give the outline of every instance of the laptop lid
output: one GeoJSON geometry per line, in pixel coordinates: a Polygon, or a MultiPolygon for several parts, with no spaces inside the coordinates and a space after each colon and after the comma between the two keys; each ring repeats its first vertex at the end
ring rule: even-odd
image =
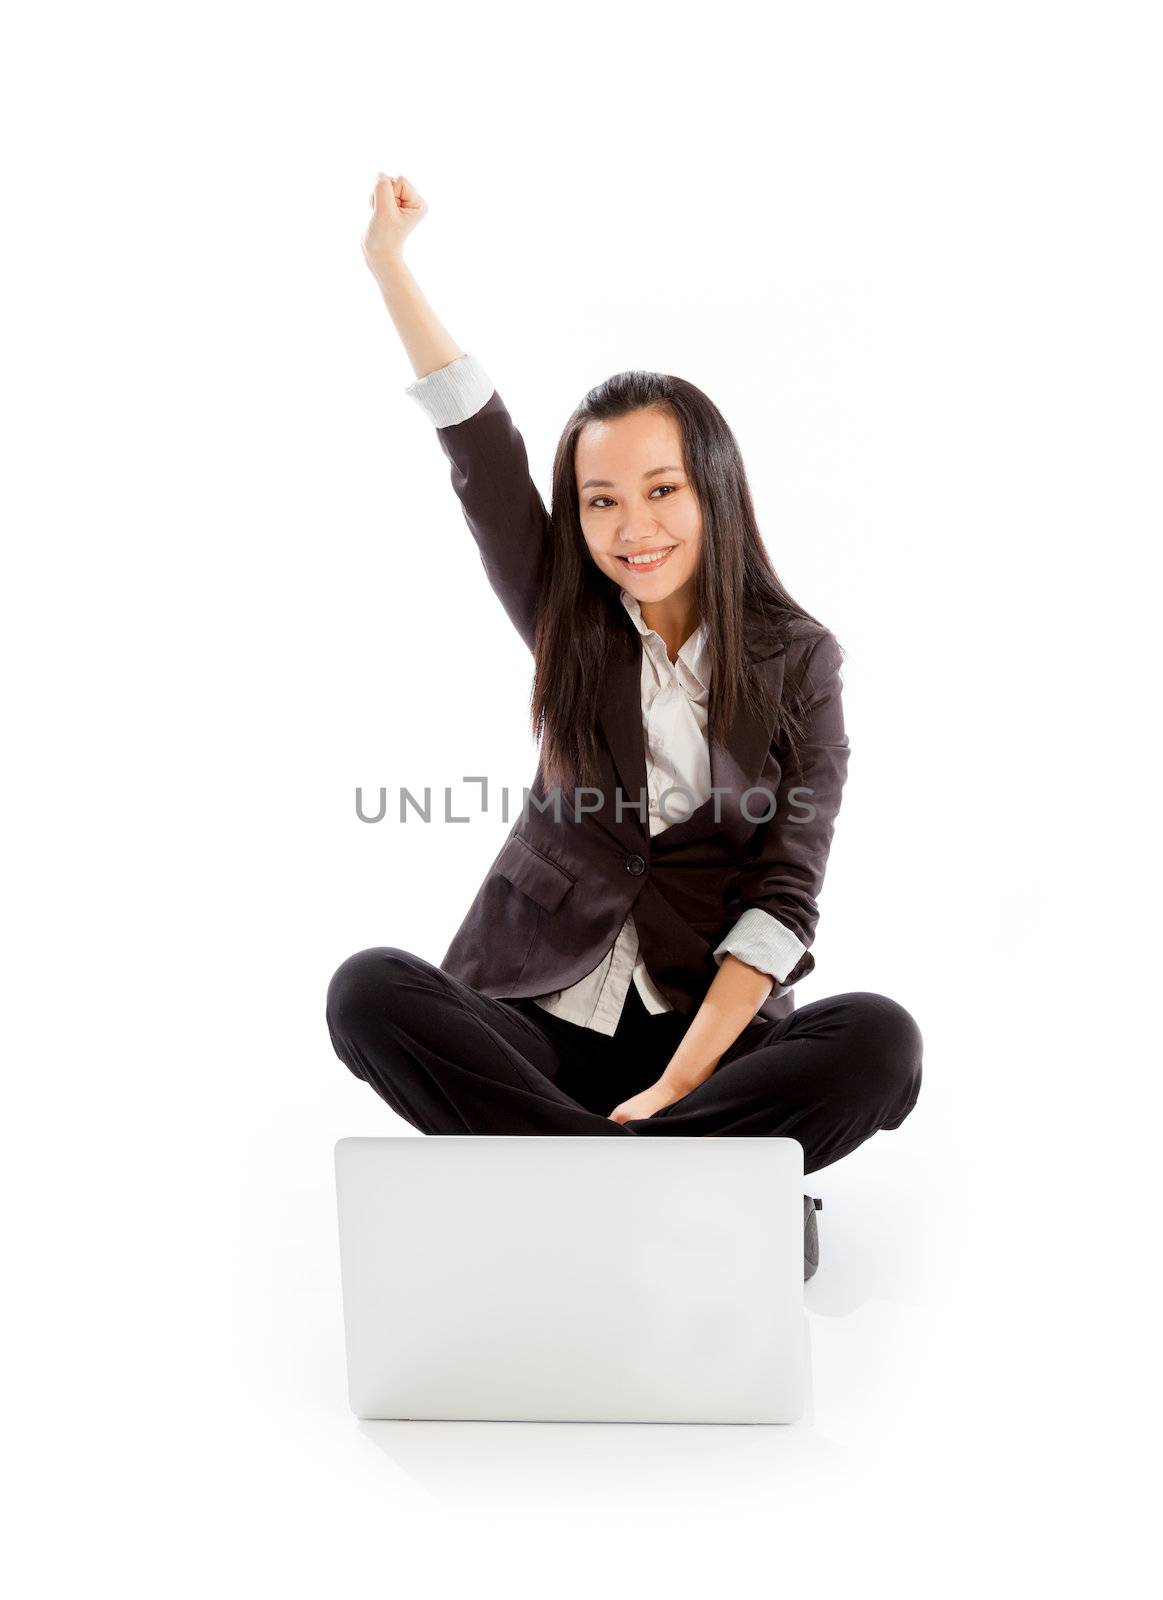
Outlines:
{"type": "Polygon", "coordinates": [[[406,1135],[341,1138],[335,1148],[340,1251],[350,1405],[361,1419],[731,1422],[794,1422],[803,1413],[805,1374],[803,1286],[803,1149],[796,1139],[772,1137],[619,1139],[520,1135],[406,1135]]]}

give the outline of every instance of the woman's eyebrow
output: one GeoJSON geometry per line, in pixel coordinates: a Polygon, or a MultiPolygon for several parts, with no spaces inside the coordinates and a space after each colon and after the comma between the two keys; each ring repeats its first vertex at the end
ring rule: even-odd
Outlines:
{"type": "MultiPolygon", "coordinates": [[[[642,474],[644,480],[666,472],[681,472],[682,468],[672,465],[656,467],[642,474]]],[[[601,480],[592,478],[585,481],[581,486],[583,490],[592,486],[607,487],[612,487],[616,486],[609,480],[601,480]]]]}

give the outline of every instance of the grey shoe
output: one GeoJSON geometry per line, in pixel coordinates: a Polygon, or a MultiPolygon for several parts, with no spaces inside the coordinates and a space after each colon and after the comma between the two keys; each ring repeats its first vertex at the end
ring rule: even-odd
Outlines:
{"type": "Polygon", "coordinates": [[[816,1212],[822,1208],[822,1199],[804,1195],[804,1281],[810,1279],[816,1272],[819,1262],[819,1245],[816,1212]]]}

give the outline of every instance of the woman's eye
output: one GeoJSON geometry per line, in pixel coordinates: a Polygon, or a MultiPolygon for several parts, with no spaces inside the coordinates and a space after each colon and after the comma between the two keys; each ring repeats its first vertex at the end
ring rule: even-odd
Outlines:
{"type": "MultiPolygon", "coordinates": [[[[600,502],[611,499],[603,495],[595,498],[590,502],[591,507],[602,509],[600,502]]],[[[665,485],[656,485],[654,490],[651,491],[652,496],[658,489],[664,489],[674,493],[676,486],[663,484],[665,485]]]]}

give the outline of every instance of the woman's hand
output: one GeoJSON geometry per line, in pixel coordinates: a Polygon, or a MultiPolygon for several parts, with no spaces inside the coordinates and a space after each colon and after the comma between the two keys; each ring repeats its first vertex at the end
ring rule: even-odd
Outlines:
{"type": "Polygon", "coordinates": [[[635,1119],[647,1119],[658,1110],[684,1097],[684,1093],[660,1080],[619,1105],[609,1114],[609,1119],[621,1123],[635,1119]]]}
{"type": "Polygon", "coordinates": [[[362,242],[364,256],[373,274],[377,274],[382,266],[402,258],[405,240],[427,213],[428,207],[416,188],[403,176],[395,178],[379,173],[369,201],[373,212],[362,242]]]}

